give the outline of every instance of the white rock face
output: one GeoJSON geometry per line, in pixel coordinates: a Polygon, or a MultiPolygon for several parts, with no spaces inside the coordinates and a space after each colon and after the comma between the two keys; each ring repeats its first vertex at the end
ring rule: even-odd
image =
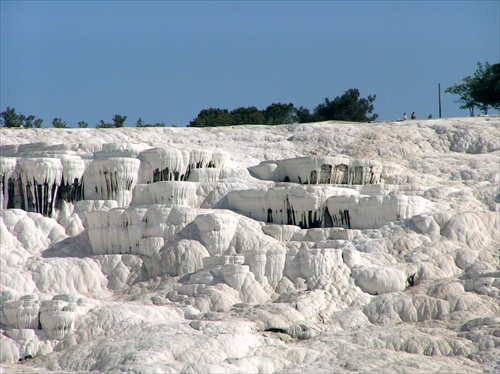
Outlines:
{"type": "Polygon", "coordinates": [[[265,179],[269,179],[278,182],[291,182],[305,184],[326,184],[349,185],[356,185],[377,184],[383,182],[383,177],[393,174],[396,167],[389,165],[385,167],[382,163],[374,160],[364,160],[352,159],[341,157],[311,157],[309,156],[283,160],[269,161],[265,161],[256,166],[249,168],[258,178],[265,179]]]}
{"type": "Polygon", "coordinates": [[[332,123],[208,128],[163,128],[73,129],[58,133],[52,129],[0,129],[0,249],[0,361],[3,372],[190,372],[223,373],[321,372],[496,373],[500,365],[500,279],[499,264],[500,210],[499,117],[464,118],[363,124],[332,123]]]}

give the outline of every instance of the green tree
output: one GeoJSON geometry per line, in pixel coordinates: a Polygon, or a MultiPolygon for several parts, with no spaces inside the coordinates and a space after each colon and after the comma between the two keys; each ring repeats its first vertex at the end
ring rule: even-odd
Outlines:
{"type": "Polygon", "coordinates": [[[315,114],[311,114],[309,109],[301,106],[296,110],[296,114],[298,118],[298,122],[301,123],[308,123],[315,122],[319,120],[313,115],[315,114]]]}
{"type": "Polygon", "coordinates": [[[105,122],[104,120],[100,120],[98,124],[97,123],[96,128],[113,128],[115,127],[114,124],[105,122]]]}
{"type": "Polygon", "coordinates": [[[273,103],[267,107],[264,111],[265,120],[265,124],[271,125],[288,124],[296,123],[299,118],[296,113],[296,109],[292,103],[285,104],[279,103],[273,103]]]}
{"type": "Polygon", "coordinates": [[[54,118],[52,122],[53,127],[56,128],[66,128],[67,126],[66,122],[61,120],[61,118],[54,118]]]}
{"type": "Polygon", "coordinates": [[[251,107],[242,107],[234,109],[230,112],[231,118],[231,125],[255,124],[265,124],[265,117],[263,113],[254,106],[251,107]]]}
{"type": "Polygon", "coordinates": [[[3,127],[7,127],[11,128],[18,127],[23,127],[23,123],[24,117],[17,114],[15,109],[13,108],[7,107],[6,110],[1,113],[0,114],[0,118],[2,119],[3,127]]]}
{"type": "Polygon", "coordinates": [[[331,101],[327,98],[325,98],[325,102],[317,106],[314,111],[314,116],[319,120],[334,120],[360,122],[370,122],[375,120],[379,116],[376,114],[369,115],[374,111],[373,101],[375,101],[376,95],[369,95],[368,98],[360,98],[360,94],[358,89],[348,89],[342,96],[338,97],[331,101]]]}
{"type": "Polygon", "coordinates": [[[127,116],[123,116],[116,114],[112,117],[112,119],[113,123],[105,122],[104,120],[100,120],[100,121],[96,126],[96,128],[115,128],[124,127],[124,123],[127,118],[127,116]]]}
{"type": "Polygon", "coordinates": [[[462,81],[463,83],[459,84],[455,84],[449,87],[445,91],[445,93],[449,93],[454,94],[459,96],[459,99],[454,102],[463,104],[458,108],[463,109],[468,109],[471,116],[474,116],[475,107],[479,105],[472,96],[473,78],[469,77],[465,77],[462,81]]]}
{"type": "Polygon", "coordinates": [[[478,106],[486,115],[490,107],[500,110],[500,64],[490,65],[487,61],[483,64],[478,61],[476,72],[471,76],[465,76],[460,84],[455,84],[447,88],[444,92],[458,95],[459,99],[455,102],[461,103],[460,109],[468,109],[471,116],[474,116],[474,108],[478,106]]]}
{"type": "Polygon", "coordinates": [[[35,127],[40,128],[43,121],[42,119],[36,119],[36,117],[32,115],[26,116],[22,114],[17,114],[14,108],[7,107],[6,110],[0,113],[0,117],[3,127],[12,127],[27,128],[31,128],[35,127]]]}
{"type": "Polygon", "coordinates": [[[126,121],[127,117],[128,116],[123,116],[116,114],[112,117],[114,127],[118,128],[119,127],[124,127],[124,122],[126,121]]]}
{"type": "Polygon", "coordinates": [[[139,118],[136,123],[136,127],[166,127],[166,126],[163,122],[159,123],[149,124],[145,123],[139,116],[139,118]]]}
{"type": "Polygon", "coordinates": [[[18,114],[20,115],[18,117],[22,127],[25,127],[25,124],[26,116],[22,114],[18,114]]]}
{"type": "Polygon", "coordinates": [[[165,123],[163,122],[159,122],[155,123],[146,125],[146,127],[166,127],[165,123]]]}
{"type": "Polygon", "coordinates": [[[34,127],[34,123],[35,117],[36,116],[30,115],[29,116],[25,118],[24,123],[24,127],[27,128],[32,128],[34,127]]]}
{"type": "Polygon", "coordinates": [[[84,121],[79,121],[78,124],[79,128],[86,128],[88,127],[88,123],[84,121]]]}
{"type": "Polygon", "coordinates": [[[472,79],[471,91],[471,95],[474,100],[481,105],[482,110],[487,114],[489,108],[491,107],[496,109],[500,109],[500,63],[490,65],[487,61],[484,65],[479,62],[477,64],[477,69],[472,79]]]}
{"type": "Polygon", "coordinates": [[[227,109],[211,108],[201,110],[197,117],[194,120],[190,121],[189,127],[206,127],[227,126],[231,125],[231,116],[227,109]]]}

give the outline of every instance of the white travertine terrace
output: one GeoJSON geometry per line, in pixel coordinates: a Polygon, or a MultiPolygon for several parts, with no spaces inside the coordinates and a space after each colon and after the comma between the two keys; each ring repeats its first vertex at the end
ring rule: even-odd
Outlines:
{"type": "Polygon", "coordinates": [[[351,229],[371,229],[378,228],[396,221],[406,220],[423,212],[429,211],[432,207],[430,202],[420,196],[390,195],[388,196],[334,196],[329,198],[326,203],[326,208],[328,208],[330,219],[334,226],[339,226],[351,229]]]}
{"type": "Polygon", "coordinates": [[[227,193],[228,208],[237,211],[252,218],[269,223],[286,224],[299,226],[305,228],[317,226],[321,228],[322,224],[325,202],[331,196],[357,194],[356,190],[327,186],[294,186],[290,187],[285,187],[273,188],[265,190],[246,190],[227,193]]]}
{"type": "Polygon", "coordinates": [[[1,199],[1,205],[3,209],[8,208],[9,204],[9,186],[8,181],[14,176],[16,168],[17,163],[17,159],[8,157],[0,157],[0,172],[2,176],[2,189],[0,197],[1,199]]]}
{"type": "Polygon", "coordinates": [[[111,157],[107,158],[96,158],[89,164],[84,173],[85,198],[91,200],[116,200],[119,206],[126,206],[130,203],[132,196],[132,191],[137,182],[137,176],[139,169],[140,163],[139,159],[126,157],[111,157]]]}
{"type": "Polygon", "coordinates": [[[343,157],[312,157],[310,156],[283,160],[271,161],[265,161],[256,166],[249,168],[258,178],[272,180],[278,182],[291,182],[305,184],[326,184],[349,185],[355,185],[378,184],[384,181],[384,177],[394,174],[397,170],[396,165],[385,165],[378,161],[370,160],[351,159],[343,157]]]}
{"type": "Polygon", "coordinates": [[[0,370],[4,372],[170,372],[238,373],[315,372],[496,373],[499,367],[500,277],[499,269],[500,205],[500,163],[499,116],[363,124],[337,123],[199,128],[70,129],[61,133],[51,129],[0,129],[0,177],[1,187],[0,236],[0,370]]]}
{"type": "Polygon", "coordinates": [[[213,151],[206,149],[199,149],[183,150],[172,148],[153,148],[142,151],[138,156],[141,163],[141,169],[139,177],[139,183],[152,183],[162,181],[183,181],[188,180],[191,172],[196,169],[215,168],[222,168],[226,165],[228,156],[222,151],[213,151]]]}
{"type": "Polygon", "coordinates": [[[431,208],[430,202],[418,196],[393,195],[379,196],[361,196],[353,189],[324,186],[295,186],[293,187],[283,187],[264,190],[249,190],[237,191],[228,193],[228,202],[227,207],[255,219],[269,223],[296,225],[303,228],[320,227],[343,227],[349,229],[361,229],[378,228],[391,222],[408,219],[431,208]]]}

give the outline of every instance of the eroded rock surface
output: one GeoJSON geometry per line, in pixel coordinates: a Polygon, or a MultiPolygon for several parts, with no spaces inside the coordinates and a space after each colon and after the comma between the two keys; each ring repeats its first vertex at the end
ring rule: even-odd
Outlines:
{"type": "Polygon", "coordinates": [[[55,129],[0,129],[1,244],[0,319],[2,369],[6,372],[232,372],[442,372],[495,373],[500,365],[499,172],[499,117],[472,118],[362,124],[333,123],[217,128],[159,128],[77,129],[59,132],[55,129]]]}

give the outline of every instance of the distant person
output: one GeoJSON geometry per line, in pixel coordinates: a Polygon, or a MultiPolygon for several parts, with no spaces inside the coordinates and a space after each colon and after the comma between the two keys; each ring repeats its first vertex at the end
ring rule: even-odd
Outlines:
{"type": "Polygon", "coordinates": [[[432,119],[433,118],[431,113],[430,115],[429,113],[428,119],[432,119]]]}
{"type": "Polygon", "coordinates": [[[411,117],[411,119],[416,119],[416,115],[415,112],[412,112],[411,117]]]}
{"type": "Polygon", "coordinates": [[[403,115],[403,120],[407,120],[407,116],[405,112],[403,115]]]}

